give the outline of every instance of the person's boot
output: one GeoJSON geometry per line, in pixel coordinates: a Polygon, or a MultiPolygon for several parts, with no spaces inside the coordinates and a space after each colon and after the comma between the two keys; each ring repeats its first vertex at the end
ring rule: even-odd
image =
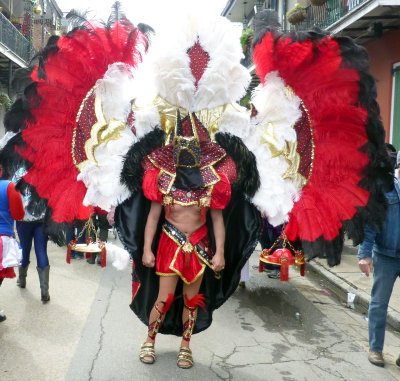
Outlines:
{"type": "Polygon", "coordinates": [[[0,322],[2,322],[6,320],[6,315],[5,315],[3,310],[1,310],[0,313],[0,322]]]}
{"type": "Polygon", "coordinates": [[[29,263],[27,266],[23,267],[24,266],[19,266],[18,269],[19,275],[17,281],[17,283],[18,287],[23,288],[27,287],[26,286],[26,280],[29,263]]]}
{"type": "Polygon", "coordinates": [[[49,290],[49,274],[50,266],[49,265],[44,268],[45,269],[40,269],[38,266],[37,269],[39,277],[41,292],[41,299],[43,303],[47,303],[50,299],[49,290]]]}

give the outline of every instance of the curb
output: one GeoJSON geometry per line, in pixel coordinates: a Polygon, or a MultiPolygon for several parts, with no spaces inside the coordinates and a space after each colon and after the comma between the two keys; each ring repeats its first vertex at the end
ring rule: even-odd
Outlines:
{"type": "MultiPolygon", "coordinates": [[[[363,313],[367,314],[370,302],[370,295],[360,290],[353,284],[341,278],[327,269],[316,260],[315,259],[307,263],[307,269],[324,280],[327,283],[326,286],[332,293],[336,295],[341,302],[347,304],[348,293],[352,293],[355,294],[354,302],[356,309],[363,313]]],[[[396,330],[400,330],[400,313],[389,306],[388,308],[387,323],[396,330]]]]}

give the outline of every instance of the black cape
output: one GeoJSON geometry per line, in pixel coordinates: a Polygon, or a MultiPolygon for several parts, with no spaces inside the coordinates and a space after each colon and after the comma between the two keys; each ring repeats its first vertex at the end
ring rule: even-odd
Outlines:
{"type": "MultiPolygon", "coordinates": [[[[212,270],[206,267],[200,291],[205,297],[206,310],[199,308],[194,333],[200,332],[211,326],[213,310],[220,307],[232,294],[237,287],[240,280],[240,271],[256,247],[262,227],[262,220],[259,211],[237,191],[232,197],[230,202],[223,212],[224,222],[226,231],[225,246],[225,268],[221,273],[221,279],[216,279],[212,270]]],[[[142,260],[144,237],[144,230],[151,203],[140,191],[118,206],[115,213],[115,225],[122,243],[131,255],[135,263],[135,269],[132,274],[133,280],[141,283],[138,291],[130,306],[133,311],[145,325],[149,325],[149,316],[158,295],[159,279],[154,268],[143,267],[142,260]]],[[[182,335],[182,314],[183,306],[182,281],[180,281],[175,292],[175,298],[169,310],[161,327],[160,332],[164,334],[182,335]]],[[[156,253],[164,216],[162,215],[160,219],[153,243],[153,253],[156,253]]],[[[215,242],[211,222],[208,215],[207,220],[211,242],[215,250],[215,242]]]]}

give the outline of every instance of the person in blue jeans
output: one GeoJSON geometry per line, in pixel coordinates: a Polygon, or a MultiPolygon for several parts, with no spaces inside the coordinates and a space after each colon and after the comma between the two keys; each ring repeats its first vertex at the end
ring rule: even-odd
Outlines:
{"type": "MultiPolygon", "coordinates": [[[[48,237],[43,231],[43,220],[45,212],[44,210],[36,214],[31,214],[27,209],[31,199],[31,194],[29,190],[26,190],[22,196],[25,209],[25,215],[22,221],[17,221],[16,224],[17,231],[22,249],[22,259],[18,269],[19,275],[17,281],[17,285],[21,288],[26,288],[26,283],[27,273],[30,262],[30,254],[33,241],[37,262],[37,270],[39,278],[41,291],[41,302],[46,303],[50,300],[49,289],[49,275],[50,267],[47,252],[47,247],[48,237]]],[[[23,166],[17,170],[13,177],[13,182],[16,183],[23,177],[26,172],[25,166],[23,166]]]]}
{"type": "Polygon", "coordinates": [[[21,288],[26,288],[26,280],[28,268],[30,261],[30,253],[33,241],[37,262],[37,270],[39,277],[41,292],[41,299],[44,304],[50,300],[49,289],[49,273],[50,267],[47,252],[47,247],[48,237],[43,232],[43,225],[42,221],[17,221],[16,225],[21,247],[22,247],[22,254],[23,258],[19,267],[19,276],[16,284],[21,288]]]}
{"type": "MultiPolygon", "coordinates": [[[[370,349],[368,358],[371,363],[377,366],[383,367],[385,363],[382,353],[384,344],[386,321],[388,306],[395,281],[400,275],[400,190],[398,181],[395,178],[393,190],[385,194],[388,201],[388,212],[381,231],[377,233],[368,226],[365,229],[365,237],[358,251],[359,264],[360,270],[368,276],[373,271],[373,285],[369,310],[369,317],[368,321],[369,329],[369,345],[370,349]]],[[[400,355],[395,364],[400,366],[400,355]]]]}

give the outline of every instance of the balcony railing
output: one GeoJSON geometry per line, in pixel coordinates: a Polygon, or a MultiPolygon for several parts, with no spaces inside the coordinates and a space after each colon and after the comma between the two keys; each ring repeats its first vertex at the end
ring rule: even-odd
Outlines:
{"type": "Polygon", "coordinates": [[[308,30],[314,27],[325,29],[336,22],[350,12],[369,0],[328,0],[323,6],[317,6],[309,5],[307,8],[307,15],[305,20],[301,24],[293,25],[286,22],[287,29],[291,31],[304,30],[308,30]]]}
{"type": "Polygon", "coordinates": [[[2,43],[20,58],[26,62],[30,60],[32,52],[31,49],[33,49],[28,41],[2,13],[0,13],[0,43],[2,43]]]}

